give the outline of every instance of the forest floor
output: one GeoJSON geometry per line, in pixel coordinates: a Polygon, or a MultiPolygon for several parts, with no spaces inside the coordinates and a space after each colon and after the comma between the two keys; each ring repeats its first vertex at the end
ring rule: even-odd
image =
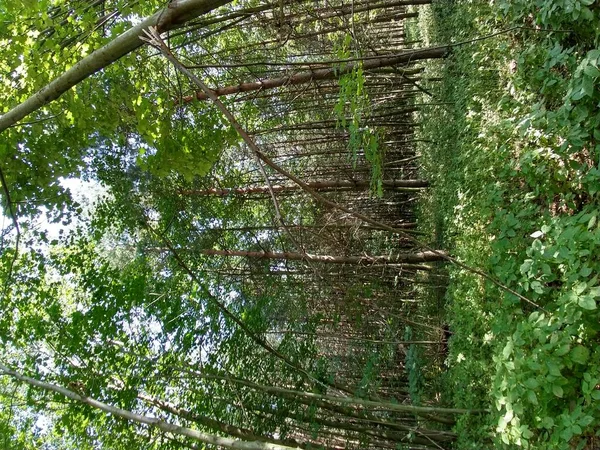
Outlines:
{"type": "Polygon", "coordinates": [[[449,267],[449,284],[440,313],[452,332],[443,380],[443,398],[457,408],[489,409],[488,415],[463,415],[455,428],[460,437],[455,448],[512,448],[583,449],[600,447],[600,324],[597,302],[600,297],[599,160],[600,148],[600,69],[600,10],[593,0],[531,2],[527,0],[490,2],[440,1],[422,11],[413,31],[425,46],[487,38],[455,46],[448,60],[428,63],[425,77],[441,79],[423,84],[430,94],[423,94],[422,102],[437,105],[425,107],[420,118],[420,151],[423,170],[434,185],[421,203],[420,218],[435,240],[465,264],[482,269],[529,300],[524,301],[476,275],[456,267],[449,267]]]}

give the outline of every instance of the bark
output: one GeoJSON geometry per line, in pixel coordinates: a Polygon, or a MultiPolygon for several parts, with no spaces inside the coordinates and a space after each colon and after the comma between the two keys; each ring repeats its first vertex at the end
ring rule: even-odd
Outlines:
{"type": "MultiPolygon", "coordinates": [[[[301,231],[305,230],[315,234],[314,231],[320,232],[328,230],[349,230],[353,231],[362,230],[382,230],[379,227],[357,223],[333,224],[320,224],[302,225],[291,223],[293,224],[286,224],[286,228],[301,231]]],[[[205,230],[217,233],[234,232],[247,232],[273,230],[282,230],[283,226],[279,225],[275,226],[265,225],[263,226],[222,227],[205,228],[207,229],[205,230]]],[[[408,222],[396,225],[397,228],[412,229],[418,225],[414,222],[408,222]]]]}
{"type": "MultiPolygon", "coordinates": [[[[341,137],[342,128],[338,127],[335,121],[320,121],[315,123],[312,122],[295,125],[289,125],[266,129],[262,129],[254,130],[249,133],[254,136],[258,136],[270,134],[275,134],[284,132],[305,131],[319,131],[332,130],[333,133],[341,137]]],[[[372,125],[380,127],[394,127],[394,131],[403,130],[407,130],[414,134],[414,128],[420,127],[421,123],[405,122],[386,122],[365,120],[361,123],[364,125],[372,125]]]]}
{"type": "MultiPolygon", "coordinates": [[[[226,197],[232,195],[267,194],[271,191],[268,186],[256,186],[258,187],[238,188],[229,188],[219,189],[215,188],[195,190],[181,190],[179,193],[183,195],[226,197]]],[[[339,181],[316,181],[307,183],[310,187],[316,191],[323,192],[338,190],[360,190],[368,188],[371,182],[365,181],[349,181],[341,180],[339,181]]],[[[382,183],[384,188],[393,189],[402,189],[425,188],[430,184],[425,180],[384,180],[382,183]]],[[[276,193],[302,191],[297,185],[273,185],[272,190],[276,193]]]]}
{"type": "Polygon", "coordinates": [[[191,26],[188,29],[171,34],[171,37],[175,37],[200,28],[206,27],[210,25],[217,24],[231,20],[250,16],[280,7],[279,1],[276,3],[271,3],[255,7],[235,11],[219,17],[194,21],[188,24],[191,26]]]}
{"type": "MultiPolygon", "coordinates": [[[[208,289],[203,292],[207,297],[222,313],[236,324],[248,337],[270,354],[296,370],[306,378],[326,387],[330,387],[336,389],[341,392],[346,392],[346,388],[337,384],[318,380],[312,375],[285,355],[280,352],[256,334],[248,325],[229,309],[217,297],[212,295],[208,289]]],[[[201,287],[203,284],[196,274],[185,262],[170,241],[162,234],[147,225],[147,229],[161,239],[178,264],[190,277],[195,282],[201,287]]]]}
{"type": "MultiPolygon", "coordinates": [[[[246,26],[257,26],[263,29],[269,27],[280,36],[276,39],[265,40],[242,47],[226,48],[213,55],[218,57],[241,51],[254,53],[256,48],[261,48],[268,51],[279,47],[282,41],[289,42],[304,39],[311,39],[319,35],[346,29],[347,26],[338,26],[298,35],[295,30],[306,27],[309,23],[318,22],[322,28],[328,25],[338,25],[340,19],[347,15],[386,8],[400,7],[415,4],[429,4],[432,0],[416,0],[416,2],[408,1],[383,2],[375,4],[368,1],[363,4],[356,4],[352,6],[330,7],[315,10],[311,8],[310,13],[295,13],[288,15],[273,14],[271,18],[259,17],[257,24],[251,23],[246,26]]],[[[379,18],[382,22],[389,22],[393,20],[389,15],[379,18]]],[[[355,22],[354,27],[369,25],[373,23],[363,23],[355,22]]],[[[410,12],[407,17],[415,17],[410,12]]],[[[391,33],[386,33],[385,38],[389,37],[391,33]]],[[[394,27],[398,26],[397,22],[394,27]]]]}
{"type": "Polygon", "coordinates": [[[265,332],[265,334],[290,334],[310,337],[320,339],[329,339],[341,341],[348,341],[366,343],[372,343],[390,345],[439,345],[443,341],[399,341],[381,340],[364,338],[340,335],[339,333],[332,333],[314,332],[316,333],[293,331],[295,330],[273,330],[265,332]]]}
{"type": "Polygon", "coordinates": [[[370,23],[382,23],[394,21],[398,21],[409,18],[414,18],[418,17],[419,12],[413,12],[409,13],[399,13],[387,16],[379,17],[377,17],[371,20],[370,23]]]}
{"type": "Polygon", "coordinates": [[[233,256],[263,259],[295,260],[300,261],[305,260],[313,262],[319,262],[335,264],[369,265],[380,264],[390,264],[415,263],[439,261],[444,259],[442,255],[446,255],[446,252],[442,251],[431,252],[431,251],[393,255],[371,256],[366,255],[362,256],[345,256],[317,255],[306,253],[284,252],[269,252],[263,251],[259,252],[249,251],[228,250],[200,249],[195,252],[206,255],[224,256],[228,257],[233,256]]]}
{"type": "MultiPolygon", "coordinates": [[[[312,130],[324,128],[339,128],[340,119],[327,119],[315,121],[303,122],[273,128],[259,129],[252,131],[252,134],[257,135],[261,134],[281,131],[304,130],[312,130]]],[[[366,117],[361,120],[361,125],[388,126],[419,126],[421,123],[405,122],[410,119],[405,114],[392,112],[391,114],[371,115],[366,117]],[[405,120],[402,123],[399,119],[405,120]]],[[[266,120],[281,117],[281,113],[277,114],[263,116],[266,120]]],[[[347,117],[342,120],[351,123],[353,119],[352,117],[347,117]]],[[[305,108],[314,111],[322,106],[315,107],[314,104],[312,108],[305,108]]]]}
{"type": "Polygon", "coordinates": [[[30,97],[0,117],[0,133],[30,114],[56,99],[73,87],[90,76],[144,44],[139,38],[143,30],[155,25],[160,33],[182,27],[187,21],[191,20],[216,8],[231,2],[231,0],[181,0],[176,2],[171,2],[165,7],[143,21],[117,37],[109,43],[84,58],[30,97]]]}
{"type": "MultiPolygon", "coordinates": [[[[223,96],[246,92],[275,88],[285,86],[302,84],[319,80],[333,79],[345,74],[350,73],[356,68],[359,63],[354,63],[341,67],[327,68],[305,71],[290,76],[240,84],[211,90],[217,96],[223,96]]],[[[443,58],[449,53],[449,47],[435,47],[411,51],[391,56],[368,59],[363,60],[362,67],[364,71],[383,67],[394,66],[420,60],[426,59],[443,58]]],[[[182,103],[189,103],[195,99],[203,101],[209,99],[209,95],[199,90],[195,95],[182,98],[182,103]]]]}
{"type": "MultiPolygon", "coordinates": [[[[414,426],[408,424],[415,421],[415,416],[410,414],[402,414],[402,417],[397,416],[391,421],[379,418],[375,416],[368,411],[352,406],[337,405],[318,398],[319,394],[314,394],[307,396],[295,395],[303,392],[280,388],[273,388],[237,378],[234,378],[222,375],[210,375],[201,373],[194,370],[182,370],[199,378],[228,381],[302,404],[310,408],[318,407],[328,416],[332,417],[337,416],[342,417],[354,423],[368,423],[372,429],[388,430],[409,431],[414,430],[414,426]]],[[[439,418],[426,413],[416,414],[441,423],[453,422],[453,419],[439,418]]]]}
{"type": "MultiPolygon", "coordinates": [[[[313,112],[318,109],[329,109],[333,110],[337,103],[336,102],[327,103],[323,102],[319,104],[312,99],[310,102],[301,102],[307,104],[302,106],[300,101],[293,105],[282,103],[278,105],[274,102],[270,105],[273,107],[280,106],[289,108],[290,112],[297,113],[305,111],[309,111],[313,112]],[[288,107],[293,106],[293,110],[288,107]]],[[[376,123],[376,119],[394,120],[400,116],[404,116],[414,112],[418,112],[420,108],[412,107],[394,111],[380,112],[375,112],[365,117],[364,120],[376,123]]],[[[268,119],[281,118],[281,112],[277,112],[263,116],[268,119]]],[[[319,121],[316,123],[338,123],[340,119],[328,119],[326,120],[319,121]]],[[[344,120],[351,122],[354,117],[345,117],[344,120]]]]}
{"type": "MultiPolygon", "coordinates": [[[[391,232],[403,235],[408,240],[447,261],[470,272],[478,275],[491,282],[503,290],[512,294],[535,307],[544,311],[544,309],[521,294],[505,285],[500,281],[484,272],[468,265],[450,256],[445,252],[441,252],[411,236],[403,231],[387,225],[330,200],[314,190],[298,177],[278,165],[263,153],[225,105],[221,102],[216,94],[212,91],[196,76],[176,59],[161,39],[159,34],[155,33],[155,45],[158,45],[165,57],[175,65],[178,70],[187,76],[211,99],[258,158],[269,167],[300,186],[306,192],[323,206],[347,213],[356,218],[372,225],[378,225],[391,232]]],[[[444,57],[452,47],[447,46],[420,50],[407,54],[411,56],[420,53],[438,52],[438,57],[444,57]]],[[[187,268],[188,273],[195,279],[193,272],[187,268]]]]}
{"type": "Polygon", "coordinates": [[[298,447],[292,447],[256,441],[245,441],[204,433],[185,427],[168,423],[156,418],[142,415],[101,402],[90,397],[84,396],[63,387],[31,378],[14,371],[0,363],[0,374],[7,375],[19,381],[43,390],[57,393],[73,400],[86,404],[90,406],[126,420],[143,424],[156,428],[164,432],[186,437],[208,444],[234,449],[247,450],[287,450],[298,447]]]}

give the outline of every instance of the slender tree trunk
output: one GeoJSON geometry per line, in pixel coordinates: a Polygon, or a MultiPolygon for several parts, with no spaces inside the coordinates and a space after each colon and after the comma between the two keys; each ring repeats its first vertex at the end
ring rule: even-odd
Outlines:
{"type": "Polygon", "coordinates": [[[313,399],[331,403],[334,404],[349,405],[355,408],[370,408],[418,415],[435,413],[448,414],[469,414],[484,413],[488,410],[476,410],[427,406],[419,406],[379,401],[366,400],[358,398],[344,397],[337,397],[310,392],[301,391],[278,387],[262,385],[245,380],[228,376],[207,374],[195,371],[188,371],[200,377],[207,379],[224,380],[255,389],[274,395],[290,395],[296,398],[313,399]]]}
{"type": "Polygon", "coordinates": [[[200,254],[220,256],[235,256],[251,258],[264,259],[294,260],[301,261],[305,260],[313,262],[320,262],[334,264],[341,264],[360,265],[418,263],[440,261],[444,259],[440,254],[446,255],[446,252],[442,251],[433,252],[429,251],[405,254],[374,256],[343,256],[317,255],[305,253],[285,252],[263,252],[230,250],[200,249],[194,251],[200,254]]]}
{"type": "MultiPolygon", "coordinates": [[[[178,192],[182,195],[209,196],[222,197],[233,195],[269,194],[270,190],[268,186],[256,186],[258,187],[238,188],[231,188],[217,189],[217,188],[193,190],[182,190],[178,192]]],[[[320,181],[308,182],[307,185],[316,191],[324,192],[343,189],[344,190],[357,190],[369,188],[370,182],[366,181],[352,181],[340,180],[338,181],[320,181]]],[[[383,188],[398,189],[406,189],[425,188],[429,186],[428,180],[382,180],[383,188]]],[[[302,191],[300,187],[296,185],[273,185],[272,189],[274,193],[302,191]]]]}
{"type": "Polygon", "coordinates": [[[187,437],[207,444],[241,450],[289,450],[295,447],[285,446],[263,442],[255,441],[250,442],[204,433],[185,427],[168,423],[153,417],[145,416],[104,403],[87,396],[84,396],[63,387],[49,383],[43,382],[27,376],[18,373],[0,363],[0,374],[6,375],[30,386],[47,391],[57,393],[71,399],[88,405],[92,407],[129,421],[143,424],[159,429],[164,432],[171,433],[175,435],[187,437]]]}
{"type": "MultiPolygon", "coordinates": [[[[331,7],[324,10],[317,11],[318,15],[317,16],[314,11],[309,18],[302,20],[297,20],[298,23],[304,23],[316,20],[320,20],[337,17],[341,14],[347,15],[356,13],[396,7],[422,5],[427,4],[431,4],[432,0],[398,0],[394,1],[386,1],[378,3],[367,2],[363,5],[358,6],[356,5],[335,8],[335,11],[331,11],[331,7]],[[320,12],[324,12],[326,14],[320,14],[320,12]]],[[[290,20],[293,16],[288,16],[284,18],[290,20]]],[[[296,14],[297,17],[300,14],[296,14]]]]}
{"type": "Polygon", "coordinates": [[[185,409],[159,399],[155,398],[143,393],[139,393],[137,397],[157,407],[162,410],[204,426],[213,430],[248,441],[260,441],[280,445],[294,447],[305,448],[307,446],[294,441],[283,441],[267,437],[256,435],[250,430],[228,424],[215,419],[197,414],[185,409]]]}
{"type": "Polygon", "coordinates": [[[327,333],[317,332],[313,333],[290,330],[274,330],[265,332],[265,334],[292,334],[302,336],[307,336],[320,339],[325,338],[342,341],[350,341],[364,343],[371,343],[391,345],[439,345],[442,341],[400,341],[380,340],[340,335],[336,333],[327,333]]]}
{"type": "MultiPolygon", "coordinates": [[[[333,79],[345,74],[350,73],[357,67],[359,63],[352,63],[344,66],[331,68],[317,69],[298,73],[290,76],[264,80],[255,82],[244,83],[237,85],[214,89],[212,92],[217,96],[222,96],[245,92],[269,89],[285,86],[302,84],[319,80],[333,79]]],[[[362,63],[363,70],[368,70],[381,67],[394,66],[408,63],[419,60],[441,58],[445,57],[449,51],[449,47],[435,47],[411,51],[392,56],[369,59],[365,59],[362,63]]],[[[205,93],[200,91],[193,96],[183,97],[182,102],[187,103],[196,100],[206,100],[210,97],[205,93]]]]}
{"type": "MultiPolygon", "coordinates": [[[[337,430],[345,430],[356,433],[369,435],[380,439],[389,440],[395,442],[410,442],[406,432],[392,431],[387,429],[370,426],[360,425],[342,420],[333,420],[320,417],[314,417],[306,418],[299,414],[287,413],[286,415],[296,420],[308,423],[318,423],[326,427],[337,430]]],[[[438,430],[429,430],[406,426],[406,431],[413,431],[418,434],[412,442],[416,444],[430,444],[431,440],[439,442],[450,442],[456,439],[456,435],[454,433],[438,430]]]]}
{"type": "MultiPolygon", "coordinates": [[[[275,9],[280,7],[281,3],[281,0],[276,0],[276,2],[254,7],[238,10],[218,17],[194,21],[184,30],[173,33],[171,33],[171,37],[173,37],[189,33],[193,30],[206,27],[210,25],[216,24],[239,18],[256,15],[256,14],[275,9]]],[[[285,0],[289,3],[293,2],[296,3],[302,3],[296,0],[285,0]]],[[[302,0],[307,1],[309,0],[302,0]]]]}
{"type": "MultiPolygon", "coordinates": [[[[346,224],[320,224],[310,225],[286,224],[286,228],[298,230],[334,230],[359,230],[382,230],[382,228],[370,225],[364,225],[357,223],[348,223],[346,224]]],[[[218,228],[207,228],[207,230],[219,232],[225,232],[238,231],[243,232],[271,230],[280,230],[284,227],[280,225],[276,226],[264,225],[266,226],[250,226],[218,228]]],[[[414,228],[418,225],[414,222],[395,225],[398,228],[402,228],[409,229],[414,228]]]]}

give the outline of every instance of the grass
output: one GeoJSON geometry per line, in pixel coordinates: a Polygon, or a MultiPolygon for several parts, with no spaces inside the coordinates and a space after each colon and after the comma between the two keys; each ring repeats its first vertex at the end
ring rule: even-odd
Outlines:
{"type": "Polygon", "coordinates": [[[456,48],[446,61],[429,63],[426,76],[443,79],[427,86],[435,98],[424,96],[423,102],[442,103],[424,110],[420,138],[431,143],[421,143],[422,167],[434,186],[422,202],[420,214],[424,228],[436,231],[431,239],[471,266],[481,268],[540,307],[525,303],[471,273],[450,266],[444,313],[453,333],[446,365],[444,397],[457,408],[489,408],[487,416],[463,416],[455,427],[460,436],[455,448],[595,448],[600,421],[600,373],[599,318],[600,231],[598,225],[600,178],[599,165],[600,111],[598,31],[600,10],[588,0],[487,2],[438,1],[425,11],[412,31],[418,32],[426,45],[463,41],[519,25],[524,28],[456,48]]]}

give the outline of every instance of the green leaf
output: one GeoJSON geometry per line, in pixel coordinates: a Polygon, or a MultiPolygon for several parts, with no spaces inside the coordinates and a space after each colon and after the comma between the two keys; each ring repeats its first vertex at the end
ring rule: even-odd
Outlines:
{"type": "Polygon", "coordinates": [[[572,432],[571,428],[566,428],[561,431],[560,436],[563,440],[567,442],[570,441],[573,436],[573,432],[572,432]]]}
{"type": "Polygon", "coordinates": [[[552,417],[547,416],[542,420],[541,425],[542,427],[547,429],[551,429],[554,425],[554,421],[552,417]]]}
{"type": "Polygon", "coordinates": [[[533,435],[533,434],[527,425],[522,425],[520,428],[521,433],[524,438],[526,439],[530,439],[533,435]]]}
{"type": "Polygon", "coordinates": [[[579,420],[579,424],[584,427],[586,427],[591,424],[594,420],[594,417],[589,415],[586,415],[579,420]]]}
{"type": "Polygon", "coordinates": [[[573,436],[573,431],[570,429],[572,428],[566,428],[560,432],[560,436],[565,442],[569,442],[573,436]]]}
{"type": "Polygon", "coordinates": [[[575,293],[575,294],[579,295],[583,293],[587,288],[587,283],[585,282],[581,282],[574,285],[573,289],[575,293]]]}
{"type": "Polygon", "coordinates": [[[583,78],[582,85],[582,90],[584,94],[590,97],[592,97],[594,93],[594,82],[593,78],[588,76],[584,76],[583,78]]]}
{"type": "Polygon", "coordinates": [[[544,291],[543,290],[542,285],[538,280],[531,282],[531,287],[535,292],[539,294],[543,294],[544,291]]]}
{"type": "Polygon", "coordinates": [[[571,99],[575,101],[577,101],[583,98],[586,94],[583,88],[584,87],[582,87],[578,89],[571,95],[571,99]]]}
{"type": "Polygon", "coordinates": [[[565,344],[561,346],[553,353],[557,356],[562,356],[570,352],[570,346],[569,344],[565,344]]]}
{"type": "Polygon", "coordinates": [[[564,393],[562,388],[560,385],[554,384],[552,387],[552,391],[555,396],[561,398],[562,398],[564,393]]]}
{"type": "Polygon", "coordinates": [[[537,379],[532,377],[525,380],[524,384],[528,389],[533,390],[538,388],[539,386],[537,379]]]}
{"type": "Polygon", "coordinates": [[[579,306],[587,310],[593,310],[597,308],[596,302],[593,295],[589,294],[579,297],[578,302],[579,306]]]}
{"type": "Polygon", "coordinates": [[[549,370],[549,374],[556,377],[560,377],[561,375],[560,367],[555,362],[549,361],[551,362],[547,362],[547,366],[549,370]]]}
{"type": "Polygon", "coordinates": [[[583,20],[590,21],[594,19],[594,15],[592,11],[589,8],[585,7],[581,9],[581,16],[583,20]]]}
{"type": "Polygon", "coordinates": [[[588,65],[584,68],[584,72],[587,76],[592,77],[596,77],[600,76],[600,70],[596,67],[592,65],[588,65]]]}
{"type": "Polygon", "coordinates": [[[585,365],[589,359],[590,353],[589,349],[581,345],[577,345],[579,346],[574,347],[570,355],[571,360],[576,363],[583,365],[585,365]]]}

